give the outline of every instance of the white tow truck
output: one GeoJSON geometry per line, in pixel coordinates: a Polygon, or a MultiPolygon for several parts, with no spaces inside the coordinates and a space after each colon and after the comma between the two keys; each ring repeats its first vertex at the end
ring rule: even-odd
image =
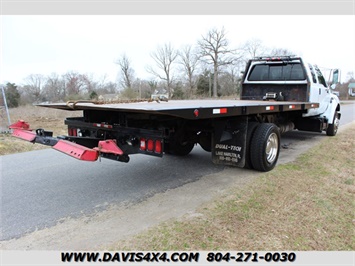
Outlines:
{"type": "MultiPolygon", "coordinates": [[[[338,130],[340,115],[340,106],[338,98],[327,85],[324,77],[317,66],[306,63],[300,57],[284,56],[282,57],[262,57],[249,60],[242,79],[241,100],[215,100],[153,101],[137,101],[130,103],[121,102],[111,103],[80,101],[70,101],[66,103],[44,104],[39,106],[67,110],[82,110],[84,116],[66,119],[65,123],[68,127],[68,135],[53,137],[52,132],[41,129],[31,130],[29,125],[24,121],[19,121],[9,127],[13,130],[13,136],[32,142],[51,146],[55,149],[80,160],[94,161],[101,157],[123,162],[129,162],[130,155],[139,154],[162,157],[165,153],[182,156],[189,154],[196,144],[211,153],[213,163],[254,169],[260,171],[271,171],[275,166],[279,157],[281,133],[292,130],[301,130],[319,132],[325,131],[327,135],[334,136],[338,130]]],[[[333,83],[338,82],[334,70],[333,83]]]]}

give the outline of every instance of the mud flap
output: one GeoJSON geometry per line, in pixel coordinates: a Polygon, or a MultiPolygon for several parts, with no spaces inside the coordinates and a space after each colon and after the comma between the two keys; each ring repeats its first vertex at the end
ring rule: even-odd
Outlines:
{"type": "Polygon", "coordinates": [[[246,116],[239,117],[222,121],[214,121],[214,128],[215,128],[212,139],[212,161],[216,164],[229,165],[242,168],[244,167],[245,163],[246,137],[247,133],[248,121],[246,116]]]}

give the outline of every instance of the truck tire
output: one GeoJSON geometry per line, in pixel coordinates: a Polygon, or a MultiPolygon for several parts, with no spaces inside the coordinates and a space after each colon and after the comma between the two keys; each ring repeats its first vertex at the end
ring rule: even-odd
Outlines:
{"type": "Polygon", "coordinates": [[[198,142],[202,149],[206,151],[207,152],[211,152],[212,148],[212,140],[211,133],[204,132],[200,132],[200,134],[198,134],[199,140],[198,138],[198,142]]]}
{"type": "Polygon", "coordinates": [[[277,162],[280,150],[280,133],[278,128],[276,125],[269,123],[261,123],[256,129],[250,142],[250,155],[251,163],[254,169],[260,171],[266,172],[272,170],[275,166],[277,162]]]}
{"type": "Polygon", "coordinates": [[[192,150],[193,149],[195,144],[190,142],[188,142],[180,143],[176,141],[169,144],[169,153],[173,155],[181,156],[185,156],[189,154],[192,150]]]}
{"type": "Polygon", "coordinates": [[[330,136],[335,136],[337,133],[339,126],[339,121],[340,121],[338,116],[338,112],[336,110],[334,115],[333,122],[333,123],[328,125],[326,132],[327,135],[330,136]]]}
{"type": "Polygon", "coordinates": [[[254,134],[257,127],[260,123],[256,122],[249,122],[248,124],[246,142],[245,160],[245,164],[244,168],[249,169],[253,169],[252,162],[251,164],[250,148],[251,140],[254,134]]]}

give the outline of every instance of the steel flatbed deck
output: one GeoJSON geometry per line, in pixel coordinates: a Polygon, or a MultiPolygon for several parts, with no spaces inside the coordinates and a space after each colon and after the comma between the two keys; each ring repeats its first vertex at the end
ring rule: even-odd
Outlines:
{"type": "Polygon", "coordinates": [[[186,119],[204,119],[224,116],[227,117],[244,115],[272,113],[301,110],[305,110],[319,107],[319,103],[301,102],[264,101],[232,100],[175,100],[167,102],[162,101],[160,102],[152,102],[144,101],[125,103],[102,103],[81,101],[55,104],[41,104],[38,106],[57,109],[68,110],[87,110],[108,111],[112,111],[132,113],[141,113],[154,115],[165,115],[183,118],[186,119]]]}

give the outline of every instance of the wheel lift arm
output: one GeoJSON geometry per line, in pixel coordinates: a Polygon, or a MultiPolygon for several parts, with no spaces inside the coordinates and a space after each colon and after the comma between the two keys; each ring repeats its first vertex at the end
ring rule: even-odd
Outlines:
{"type": "Polygon", "coordinates": [[[105,140],[97,142],[99,146],[92,149],[59,137],[53,137],[53,132],[40,129],[34,130],[36,131],[31,130],[29,124],[22,120],[21,120],[9,126],[9,128],[13,130],[12,136],[28,141],[32,143],[37,143],[45,145],[50,146],[55,149],[77,159],[87,161],[96,161],[101,154],[111,154],[115,155],[119,157],[121,156],[128,157],[127,155],[124,155],[123,151],[119,148],[114,140],[105,140]]]}

